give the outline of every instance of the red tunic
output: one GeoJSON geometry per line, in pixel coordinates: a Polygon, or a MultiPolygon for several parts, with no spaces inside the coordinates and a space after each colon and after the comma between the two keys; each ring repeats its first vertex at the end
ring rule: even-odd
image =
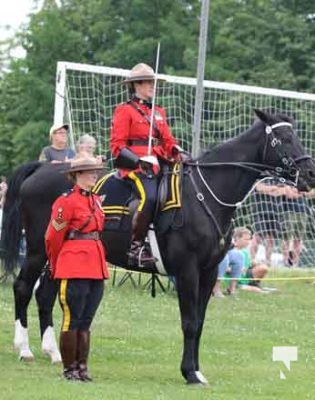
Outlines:
{"type": "MultiPolygon", "coordinates": [[[[148,145],[131,145],[127,142],[134,140],[141,140],[148,141],[149,136],[150,124],[146,118],[130,104],[125,103],[116,107],[113,115],[111,133],[111,151],[116,158],[122,149],[127,147],[140,157],[148,155],[148,145]]],[[[177,152],[174,150],[177,145],[177,141],[173,136],[167,124],[165,110],[161,107],[156,105],[154,111],[154,122],[160,132],[160,144],[152,147],[152,154],[161,158],[168,159],[172,159],[177,152]]],[[[150,121],[151,115],[151,109],[146,105],[135,101],[135,104],[147,115],[150,121]]],[[[120,170],[122,176],[126,176],[131,171],[120,170]]],[[[158,133],[153,128],[152,137],[157,138],[158,133]]]]}
{"type": "Polygon", "coordinates": [[[75,184],[72,192],[63,195],[56,199],[52,207],[51,219],[46,232],[45,238],[46,252],[49,260],[53,278],[58,279],[69,279],[73,278],[92,279],[107,279],[109,275],[106,263],[105,252],[101,240],[85,239],[80,239],[68,240],[67,235],[69,231],[78,230],[82,233],[96,232],[94,231],[102,232],[105,217],[102,211],[99,197],[81,189],[75,184]]]}

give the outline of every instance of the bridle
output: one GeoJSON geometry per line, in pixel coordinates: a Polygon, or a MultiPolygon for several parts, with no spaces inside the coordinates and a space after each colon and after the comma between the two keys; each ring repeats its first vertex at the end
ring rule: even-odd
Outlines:
{"type": "Polygon", "coordinates": [[[281,151],[282,144],[281,140],[276,137],[274,131],[278,128],[285,126],[289,127],[293,130],[293,125],[289,122],[282,121],[284,122],[279,122],[272,125],[266,125],[265,128],[266,137],[264,147],[262,159],[262,163],[246,162],[237,161],[233,162],[205,162],[193,161],[185,163],[192,168],[196,167],[200,176],[202,175],[200,168],[211,168],[223,166],[233,166],[257,173],[261,175],[265,171],[269,171],[267,176],[280,177],[285,174],[291,178],[287,181],[292,185],[297,186],[299,175],[299,169],[297,164],[302,161],[313,158],[311,156],[306,154],[295,158],[289,157],[281,151]],[[282,166],[277,166],[275,167],[266,163],[267,155],[270,148],[271,147],[275,152],[280,160],[281,160],[282,166]],[[267,145],[270,143],[270,147],[267,145]]]}
{"type": "Polygon", "coordinates": [[[208,216],[212,219],[221,237],[220,244],[224,245],[225,241],[231,230],[232,226],[232,222],[224,234],[212,211],[205,201],[205,196],[199,188],[193,173],[195,168],[203,185],[215,201],[221,205],[227,207],[236,208],[241,206],[256,188],[257,184],[267,179],[271,179],[275,177],[281,177],[284,173],[291,177],[289,181],[283,178],[279,178],[285,183],[286,182],[297,186],[299,175],[299,169],[297,165],[300,161],[311,159],[311,155],[305,155],[295,158],[289,157],[281,151],[282,141],[275,136],[274,131],[278,128],[286,126],[293,130],[293,125],[289,122],[283,122],[265,126],[266,137],[263,152],[262,163],[242,162],[216,162],[202,163],[198,161],[194,161],[186,163],[189,166],[187,172],[196,194],[196,197],[203,207],[208,216]],[[239,168],[243,168],[249,171],[261,174],[266,170],[272,173],[272,177],[264,175],[260,180],[253,185],[251,189],[242,200],[233,204],[222,201],[214,192],[210,187],[203,175],[201,168],[219,167],[220,166],[234,166],[239,168]],[[269,150],[268,142],[270,146],[275,151],[281,161],[282,165],[276,167],[266,164],[267,154],[269,150]]]}
{"type": "Polygon", "coordinates": [[[292,180],[296,187],[299,175],[299,170],[297,164],[302,161],[306,160],[311,159],[311,155],[304,155],[293,159],[292,157],[287,157],[286,154],[281,152],[281,148],[282,144],[281,140],[276,137],[274,133],[274,130],[280,127],[286,126],[290,127],[293,132],[293,126],[290,122],[286,122],[282,121],[284,122],[279,122],[272,125],[266,125],[265,130],[266,136],[263,154],[263,163],[266,160],[267,154],[269,148],[267,143],[270,143],[271,148],[273,148],[276,153],[281,161],[283,167],[276,167],[276,176],[282,173],[286,173],[292,180]]]}

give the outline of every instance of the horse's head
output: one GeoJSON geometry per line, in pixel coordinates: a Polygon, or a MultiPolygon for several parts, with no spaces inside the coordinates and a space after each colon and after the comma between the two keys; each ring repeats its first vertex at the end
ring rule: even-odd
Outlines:
{"type": "Polygon", "coordinates": [[[260,110],[255,109],[255,113],[259,119],[264,124],[265,140],[262,152],[262,159],[264,164],[276,167],[276,172],[284,178],[296,182],[297,188],[301,191],[307,191],[315,186],[315,164],[313,159],[307,154],[296,133],[294,127],[294,121],[288,116],[280,114],[268,114],[260,110]]]}

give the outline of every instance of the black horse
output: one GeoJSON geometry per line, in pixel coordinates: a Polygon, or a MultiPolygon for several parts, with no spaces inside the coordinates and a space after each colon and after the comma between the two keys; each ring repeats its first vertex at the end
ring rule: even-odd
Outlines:
{"type": "MultiPolygon", "coordinates": [[[[306,155],[304,149],[295,133],[291,119],[283,115],[271,115],[256,109],[257,119],[249,130],[242,134],[217,146],[183,167],[182,190],[182,205],[175,217],[182,223],[176,224],[176,229],[170,228],[162,233],[157,232],[157,238],[163,262],[168,273],[176,278],[182,329],[184,338],[181,372],[187,383],[207,384],[206,380],[199,369],[199,345],[207,306],[217,275],[217,266],[229,246],[232,227],[232,217],[237,207],[252,187],[255,181],[266,174],[280,176],[296,182],[298,189],[304,191],[309,190],[315,183],[315,165],[310,156],[306,155]]],[[[49,216],[51,204],[58,195],[66,189],[66,183],[58,172],[58,167],[45,164],[31,163],[19,168],[10,181],[4,212],[4,221],[2,243],[7,268],[12,268],[16,260],[22,224],[25,228],[27,244],[27,258],[14,284],[16,321],[15,344],[19,348],[21,358],[33,357],[28,345],[27,326],[27,307],[31,297],[33,287],[46,262],[43,239],[49,216]],[[18,217],[21,211],[23,216],[23,223],[18,217]]],[[[38,288],[37,295],[43,340],[43,347],[52,357],[53,362],[58,359],[58,351],[54,338],[52,319],[52,311],[53,301],[45,299],[51,283],[44,279],[43,284],[47,289],[38,288]]],[[[111,249],[115,244],[106,233],[105,225],[105,240],[110,262],[114,263],[120,257],[115,257],[115,251],[126,252],[124,248],[111,249]]]]}

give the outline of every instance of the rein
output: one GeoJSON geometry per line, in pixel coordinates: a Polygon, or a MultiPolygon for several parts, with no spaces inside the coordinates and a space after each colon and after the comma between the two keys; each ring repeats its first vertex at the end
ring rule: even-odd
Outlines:
{"type": "MultiPolygon", "coordinates": [[[[216,218],[211,210],[205,201],[205,198],[203,194],[200,190],[193,175],[193,172],[191,167],[188,171],[188,175],[196,193],[197,200],[200,202],[204,209],[207,215],[210,216],[220,236],[220,245],[223,247],[225,244],[227,238],[231,230],[233,225],[233,221],[230,223],[228,228],[224,234],[216,218]]],[[[209,185],[205,186],[211,190],[208,186],[209,185]]],[[[209,192],[213,195],[212,191],[209,192]]],[[[216,197],[213,198],[217,199],[216,197]]]]}

